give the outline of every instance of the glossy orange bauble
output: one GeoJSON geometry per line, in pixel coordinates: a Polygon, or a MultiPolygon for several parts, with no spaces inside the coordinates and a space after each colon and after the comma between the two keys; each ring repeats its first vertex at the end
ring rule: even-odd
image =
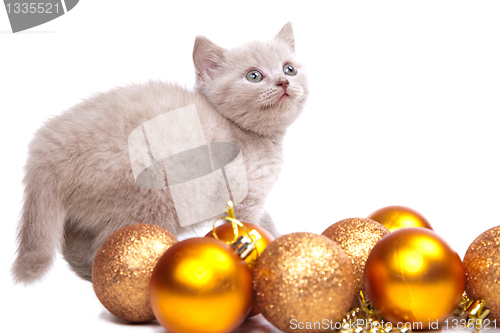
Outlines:
{"type": "Polygon", "coordinates": [[[451,249],[445,241],[434,232],[425,228],[404,228],[393,232],[383,238],[374,246],[366,262],[364,279],[366,292],[375,309],[380,313],[383,318],[396,324],[410,322],[421,326],[416,328],[427,329],[433,323],[447,319],[456,308],[460,301],[465,285],[465,273],[463,265],[458,254],[451,249]]]}
{"type": "MultiPolygon", "coordinates": [[[[261,238],[255,242],[256,251],[252,252],[245,260],[249,266],[251,270],[254,268],[256,261],[258,257],[270,243],[274,241],[274,237],[266,230],[261,227],[251,223],[241,222],[245,227],[250,234],[254,230],[260,234],[261,238]]],[[[230,242],[235,239],[235,235],[231,223],[226,223],[217,227],[215,231],[219,239],[225,242],[230,242]]],[[[252,302],[251,310],[249,316],[253,316],[258,315],[260,311],[257,306],[256,302],[252,302]]],[[[237,226],[238,233],[236,238],[243,235],[247,236],[240,226],[237,226]]],[[[204,236],[207,237],[214,238],[213,231],[211,231],[204,236]]]]}
{"type": "MultiPolygon", "coordinates": [[[[266,230],[261,227],[251,223],[241,222],[250,233],[254,230],[258,232],[262,238],[255,243],[256,248],[256,252],[254,252],[248,257],[244,260],[250,265],[257,260],[258,255],[260,255],[267,246],[269,244],[274,241],[274,237],[266,230]]],[[[216,231],[217,237],[221,240],[225,242],[229,242],[234,241],[235,237],[231,223],[226,223],[216,227],[216,231]]],[[[240,226],[237,226],[238,232],[237,238],[242,235],[247,236],[240,226]]],[[[213,230],[204,236],[214,238],[213,230]]]]}
{"type": "Polygon", "coordinates": [[[242,323],[249,313],[252,296],[252,280],[250,271],[244,261],[238,257],[228,245],[219,240],[208,238],[191,238],[178,243],[170,248],[160,259],[155,267],[152,275],[149,289],[151,306],[156,317],[160,324],[171,333],[225,333],[233,331],[242,323]]]}
{"type": "Polygon", "coordinates": [[[426,228],[432,230],[433,229],[428,221],[423,215],[416,211],[410,208],[402,206],[389,206],[380,209],[370,214],[368,218],[376,221],[380,223],[386,227],[391,232],[402,228],[413,227],[419,227],[426,228]]]}

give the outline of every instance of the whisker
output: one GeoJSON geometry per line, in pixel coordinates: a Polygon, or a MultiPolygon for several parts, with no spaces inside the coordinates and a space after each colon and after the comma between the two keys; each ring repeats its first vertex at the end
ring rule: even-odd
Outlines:
{"type": "Polygon", "coordinates": [[[266,90],[260,94],[258,100],[260,103],[267,104],[274,104],[276,101],[276,96],[278,96],[280,89],[271,88],[266,90]]]}

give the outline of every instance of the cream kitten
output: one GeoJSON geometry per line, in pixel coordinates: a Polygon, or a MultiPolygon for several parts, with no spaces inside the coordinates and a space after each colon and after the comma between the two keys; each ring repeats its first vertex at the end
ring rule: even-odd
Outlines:
{"type": "Polygon", "coordinates": [[[202,223],[181,227],[176,220],[172,198],[165,190],[140,188],[134,180],[127,143],[131,132],[145,122],[167,112],[195,104],[207,142],[233,142],[241,148],[246,170],[248,193],[244,200],[235,207],[236,216],[242,221],[259,224],[277,236],[273,222],[264,209],[265,199],[278,177],[282,162],[282,141],[287,129],[301,113],[308,94],[307,81],[304,68],[295,60],[292,25],[288,22],[271,41],[263,42],[255,41],[230,50],[219,47],[206,38],[197,36],[194,47],[193,58],[197,76],[195,92],[173,84],[154,82],[120,88],[92,97],[49,121],[38,131],[29,146],[29,156],[26,164],[24,205],[18,233],[18,252],[13,267],[15,281],[28,283],[40,278],[51,266],[56,250],[60,249],[73,270],[84,279],[90,280],[93,259],[98,248],[110,234],[122,227],[137,223],[152,223],[168,229],[180,239],[205,234],[210,230],[213,219],[202,223]]]}

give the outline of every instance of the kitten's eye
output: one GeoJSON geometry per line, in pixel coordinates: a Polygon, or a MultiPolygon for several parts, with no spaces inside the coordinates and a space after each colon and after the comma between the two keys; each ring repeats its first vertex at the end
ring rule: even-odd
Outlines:
{"type": "Polygon", "coordinates": [[[260,82],[263,78],[263,75],[257,70],[250,70],[246,75],[246,79],[251,82],[254,83],[260,82]]]}
{"type": "Polygon", "coordinates": [[[283,66],[283,70],[286,75],[292,76],[296,75],[297,72],[294,66],[290,64],[286,64],[283,66]]]}

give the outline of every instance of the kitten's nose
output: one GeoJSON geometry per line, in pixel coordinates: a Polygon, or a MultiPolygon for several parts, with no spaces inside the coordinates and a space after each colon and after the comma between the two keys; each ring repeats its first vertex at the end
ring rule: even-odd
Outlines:
{"type": "Polygon", "coordinates": [[[286,89],[289,85],[289,83],[288,79],[284,77],[280,77],[277,82],[277,86],[281,86],[282,88],[286,90],[286,89]]]}

